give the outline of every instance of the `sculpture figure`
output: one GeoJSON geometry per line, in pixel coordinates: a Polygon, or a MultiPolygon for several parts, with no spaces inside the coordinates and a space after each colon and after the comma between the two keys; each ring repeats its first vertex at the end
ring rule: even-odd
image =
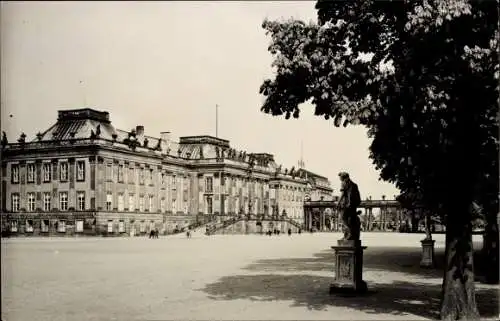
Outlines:
{"type": "Polygon", "coordinates": [[[361,199],[358,187],[350,178],[348,173],[342,172],[338,174],[341,181],[341,189],[342,193],[338,203],[338,207],[341,213],[344,229],[344,236],[343,240],[359,240],[360,236],[360,220],[358,216],[357,207],[361,204],[361,199]]]}
{"type": "Polygon", "coordinates": [[[2,137],[1,141],[2,147],[4,147],[8,144],[8,140],[6,134],[6,132],[4,131],[2,131],[2,137]]]}
{"type": "Polygon", "coordinates": [[[22,133],[21,134],[18,140],[19,143],[23,144],[25,143],[26,135],[24,132],[22,133]]]}

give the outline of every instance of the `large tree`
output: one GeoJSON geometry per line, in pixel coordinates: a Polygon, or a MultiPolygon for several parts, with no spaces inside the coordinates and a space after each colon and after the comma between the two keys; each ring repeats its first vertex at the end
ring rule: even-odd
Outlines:
{"type": "Polygon", "coordinates": [[[446,269],[444,273],[441,319],[473,319],[478,317],[474,292],[470,206],[475,199],[487,212],[490,224],[494,224],[498,206],[498,20],[497,1],[438,0],[410,1],[333,1],[319,0],[316,5],[318,12],[318,23],[306,23],[292,19],[284,21],[264,21],[263,27],[271,38],[269,50],[274,56],[275,77],[264,81],[259,92],[266,97],[261,110],[269,114],[299,117],[299,105],[309,101],[315,106],[315,114],[332,120],[336,126],[352,124],[365,125],[372,140],[370,156],[383,179],[394,183],[402,192],[420,190],[424,207],[443,217],[446,225],[446,269]]]}

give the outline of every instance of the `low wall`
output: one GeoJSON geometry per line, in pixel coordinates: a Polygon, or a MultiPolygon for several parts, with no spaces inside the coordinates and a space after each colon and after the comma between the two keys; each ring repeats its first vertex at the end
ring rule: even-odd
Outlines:
{"type": "Polygon", "coordinates": [[[289,228],[291,229],[292,233],[298,233],[298,228],[294,225],[287,221],[283,220],[239,220],[234,223],[226,227],[220,228],[213,232],[212,234],[218,235],[237,234],[239,235],[244,234],[261,234],[265,233],[269,231],[273,232],[275,228],[281,232],[279,233],[287,233],[289,228]]]}
{"type": "Polygon", "coordinates": [[[56,236],[107,236],[111,237],[122,236],[134,236],[147,235],[153,229],[157,229],[162,235],[167,234],[172,234],[177,229],[196,223],[196,216],[192,215],[167,215],[160,213],[141,213],[97,212],[97,213],[83,217],[71,213],[67,214],[58,213],[57,215],[32,215],[28,218],[21,215],[11,215],[7,218],[2,218],[2,237],[7,237],[56,236]],[[13,228],[13,222],[16,223],[17,228],[13,228]]]}

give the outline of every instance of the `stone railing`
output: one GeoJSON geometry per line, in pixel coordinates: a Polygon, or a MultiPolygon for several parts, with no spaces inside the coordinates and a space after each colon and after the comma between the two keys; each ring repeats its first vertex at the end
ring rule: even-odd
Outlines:
{"type": "Polygon", "coordinates": [[[95,144],[106,145],[106,144],[113,145],[112,141],[108,141],[103,139],[94,139],[86,138],[82,139],[64,140],[57,140],[43,141],[20,143],[11,143],[5,146],[4,150],[22,150],[41,149],[46,148],[66,146],[85,145],[97,145],[95,144]]]}

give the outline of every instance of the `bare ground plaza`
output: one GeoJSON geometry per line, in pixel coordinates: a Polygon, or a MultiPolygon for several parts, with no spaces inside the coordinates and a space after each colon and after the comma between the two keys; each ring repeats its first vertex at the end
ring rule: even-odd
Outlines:
{"type": "MultiPolygon", "coordinates": [[[[422,234],[383,233],[362,233],[362,243],[367,246],[364,257],[364,279],[368,284],[369,291],[365,295],[349,297],[329,294],[328,289],[333,276],[334,253],[330,248],[342,235],[333,233],[306,233],[289,235],[226,235],[204,236],[199,229],[190,240],[183,235],[162,236],[158,239],[138,238],[18,238],[2,240],[2,321],[29,320],[159,320],[202,319],[246,320],[255,319],[296,320],[365,320],[384,319],[401,320],[434,319],[438,317],[444,249],[444,235],[435,235],[437,269],[423,269],[419,267],[422,234]]],[[[478,305],[482,318],[498,318],[498,285],[486,285],[476,282],[478,305]]],[[[474,236],[475,249],[481,249],[481,236],[474,236]]]]}

